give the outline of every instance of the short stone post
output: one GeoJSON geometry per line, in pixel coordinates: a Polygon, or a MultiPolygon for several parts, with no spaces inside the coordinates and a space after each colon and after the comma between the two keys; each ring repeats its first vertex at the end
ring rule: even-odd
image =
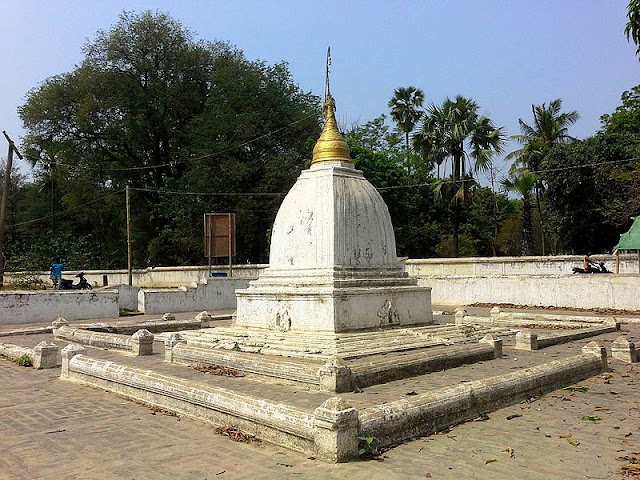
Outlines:
{"type": "Polygon", "coordinates": [[[350,391],[352,387],[351,369],[347,366],[341,358],[336,356],[331,356],[323,366],[319,370],[319,381],[320,389],[323,391],[339,393],[350,391]]]}
{"type": "Polygon", "coordinates": [[[460,307],[455,309],[455,324],[464,324],[464,317],[465,317],[467,313],[465,309],[460,307]]]}
{"type": "Polygon", "coordinates": [[[133,334],[131,338],[132,348],[132,353],[136,356],[153,355],[153,349],[154,335],[146,329],[140,329],[133,334]]]}
{"type": "Polygon", "coordinates": [[[79,355],[86,355],[86,349],[79,345],[75,344],[70,344],[61,350],[62,360],[62,369],[61,376],[68,377],[69,375],[69,363],[74,356],[79,355]]]}
{"type": "Polygon", "coordinates": [[[60,327],[69,325],[69,323],[66,319],[62,317],[58,317],[57,319],[52,322],[53,332],[54,335],[56,335],[56,332],[60,327]]]}
{"type": "Polygon", "coordinates": [[[519,331],[516,335],[516,349],[523,350],[538,350],[538,335],[535,333],[527,331],[519,331]]]}
{"type": "Polygon", "coordinates": [[[581,349],[583,354],[591,354],[599,356],[601,361],[602,367],[602,371],[608,371],[607,356],[605,347],[599,346],[596,341],[591,341],[581,349]]]}
{"type": "Polygon", "coordinates": [[[165,353],[165,362],[173,363],[173,347],[180,343],[187,343],[178,333],[173,333],[168,336],[164,343],[165,353]]]}
{"type": "Polygon", "coordinates": [[[612,358],[628,363],[632,363],[637,362],[637,352],[635,349],[635,344],[628,341],[624,336],[620,336],[612,343],[611,348],[612,358]]]}
{"type": "Polygon", "coordinates": [[[494,359],[503,357],[502,356],[503,340],[497,338],[491,334],[486,334],[479,342],[491,345],[494,349],[494,359]]]}
{"type": "Polygon", "coordinates": [[[315,409],[313,422],[314,438],[317,457],[323,460],[338,463],[345,462],[358,457],[358,439],[360,424],[357,410],[349,405],[342,397],[333,397],[325,401],[322,405],[315,409]]]}
{"type": "Polygon", "coordinates": [[[46,341],[42,341],[34,347],[33,367],[37,369],[55,368],[57,365],[57,360],[58,346],[51,342],[46,341]]]}
{"type": "Polygon", "coordinates": [[[209,326],[209,322],[213,319],[211,315],[206,311],[202,311],[202,312],[197,315],[196,314],[195,320],[200,323],[202,328],[209,326]]]}

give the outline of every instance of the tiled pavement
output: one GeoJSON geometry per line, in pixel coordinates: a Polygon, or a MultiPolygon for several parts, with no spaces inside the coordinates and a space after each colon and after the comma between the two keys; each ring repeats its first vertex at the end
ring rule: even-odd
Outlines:
{"type": "MultiPolygon", "coordinates": [[[[459,425],[449,432],[411,441],[385,452],[381,459],[334,465],[323,463],[266,443],[238,443],[216,433],[211,426],[194,420],[161,414],[107,392],[59,380],[59,369],[37,371],[0,359],[0,479],[253,479],[325,478],[370,479],[595,479],[622,478],[620,467],[630,464],[623,457],[640,458],[640,367],[612,361],[613,372],[580,383],[588,388],[587,392],[558,391],[531,402],[515,405],[489,414],[491,419],[459,425]],[[595,414],[602,419],[595,422],[581,418],[595,414]]],[[[429,382],[416,379],[398,383],[396,396],[403,395],[406,389],[427,388],[429,382]]],[[[449,380],[460,381],[473,369],[495,368],[497,363],[485,362],[480,365],[457,371],[449,380]]],[[[623,325],[624,334],[640,345],[640,325],[623,325]]],[[[566,355],[569,345],[544,349],[549,357],[566,355]]],[[[523,362],[523,357],[507,349],[505,362],[523,362]]],[[[256,382],[250,390],[288,388],[274,387],[267,382],[256,382]]],[[[364,395],[386,396],[384,390],[365,389],[364,395]]],[[[600,338],[608,346],[617,333],[600,338]]],[[[34,345],[40,340],[30,336],[25,344],[34,345]]],[[[577,352],[582,343],[576,342],[568,351],[577,352]]],[[[15,343],[20,336],[0,340],[15,343]]],[[[433,384],[442,381],[433,377],[433,384]]]]}

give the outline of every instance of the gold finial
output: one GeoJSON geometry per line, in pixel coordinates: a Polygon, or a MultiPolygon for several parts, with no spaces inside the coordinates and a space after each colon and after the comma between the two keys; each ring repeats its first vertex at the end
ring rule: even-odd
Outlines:
{"type": "Polygon", "coordinates": [[[330,93],[329,68],[331,64],[330,50],[329,48],[327,54],[326,77],[326,86],[324,108],[324,126],[321,134],[313,150],[313,155],[312,164],[331,162],[332,163],[352,163],[349,148],[343,136],[338,129],[335,114],[336,107],[335,102],[330,93]]]}

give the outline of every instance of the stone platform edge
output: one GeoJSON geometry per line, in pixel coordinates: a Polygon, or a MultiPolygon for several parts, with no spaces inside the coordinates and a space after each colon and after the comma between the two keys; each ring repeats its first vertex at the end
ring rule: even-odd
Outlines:
{"type": "Polygon", "coordinates": [[[84,347],[72,344],[62,350],[63,361],[61,378],[110,391],[145,404],[165,409],[221,426],[235,426],[261,439],[332,462],[343,462],[356,458],[358,453],[358,435],[373,435],[384,445],[391,445],[412,437],[430,434],[503,407],[577,382],[607,370],[607,360],[605,348],[591,342],[582,349],[582,354],[519,371],[441,389],[417,396],[363,409],[359,412],[340,397],[331,397],[310,414],[289,406],[238,394],[222,388],[202,385],[174,377],[87,357],[84,347]]]}

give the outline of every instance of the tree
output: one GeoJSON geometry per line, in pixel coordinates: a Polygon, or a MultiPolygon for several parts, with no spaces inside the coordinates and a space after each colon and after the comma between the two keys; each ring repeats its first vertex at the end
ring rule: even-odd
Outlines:
{"type": "Polygon", "coordinates": [[[452,174],[450,179],[442,181],[436,191],[441,193],[450,192],[441,197],[452,204],[453,248],[454,257],[458,255],[458,242],[461,206],[469,197],[469,192],[473,183],[473,173],[487,169],[491,164],[492,155],[502,152],[505,140],[502,127],[497,128],[491,119],[478,113],[479,107],[475,101],[458,95],[454,100],[447,98],[441,106],[430,105],[419,130],[414,136],[414,146],[425,159],[451,158],[452,164],[452,174]]]}
{"type": "Polygon", "coordinates": [[[364,124],[354,128],[346,135],[356,167],[362,170],[365,176],[380,192],[389,210],[393,223],[398,253],[404,256],[410,256],[414,258],[421,258],[434,255],[436,246],[439,240],[441,227],[438,223],[438,212],[427,184],[432,180],[429,174],[423,170],[416,170],[410,174],[402,167],[398,160],[402,158],[403,154],[398,135],[394,132],[389,132],[389,127],[384,124],[384,115],[364,124]]]}
{"type": "Polygon", "coordinates": [[[146,12],[138,14],[124,12],[110,30],[101,31],[84,47],[85,59],[73,71],[51,77],[29,92],[25,104],[18,110],[27,131],[23,149],[35,164],[35,179],[49,195],[56,232],[78,236],[91,233],[103,260],[112,259],[121,266],[124,258],[124,186],[132,186],[132,201],[134,262],[137,266],[194,263],[202,261],[202,213],[228,210],[238,214],[238,261],[264,261],[268,250],[266,231],[283,195],[259,197],[265,193],[280,193],[293,183],[319,134],[320,99],[299,89],[285,64],[268,65],[264,62],[247,60],[240,50],[224,42],[212,43],[194,40],[194,34],[166,14],[146,12]]]}
{"type": "Polygon", "coordinates": [[[509,177],[503,179],[501,183],[506,190],[518,193],[522,198],[522,255],[527,256],[533,255],[534,242],[533,231],[533,221],[531,195],[539,178],[524,168],[520,170],[512,171],[509,177]]]}
{"type": "Polygon", "coordinates": [[[391,109],[391,117],[397,125],[399,130],[403,132],[405,136],[405,150],[407,170],[410,174],[410,162],[409,157],[410,151],[409,136],[424,113],[420,108],[424,100],[424,95],[423,91],[413,86],[408,87],[400,87],[394,90],[394,94],[387,104],[391,109]]]}
{"type": "MultiPolygon", "coordinates": [[[[568,132],[568,128],[579,119],[579,114],[575,111],[561,113],[562,105],[561,99],[556,99],[550,102],[548,106],[544,103],[540,105],[532,105],[533,124],[529,125],[519,118],[521,134],[511,137],[525,146],[505,156],[506,160],[515,159],[514,168],[525,168],[534,173],[538,172],[543,166],[548,154],[554,145],[561,144],[567,144],[575,140],[568,132]]],[[[545,226],[542,213],[541,196],[544,187],[541,176],[537,181],[535,186],[536,202],[542,225],[541,234],[542,254],[546,255],[545,234],[545,226]]]]}
{"type": "Polygon", "coordinates": [[[640,0],[630,0],[627,9],[627,15],[628,19],[624,32],[628,41],[633,41],[637,47],[636,54],[640,61],[640,0]]]}

